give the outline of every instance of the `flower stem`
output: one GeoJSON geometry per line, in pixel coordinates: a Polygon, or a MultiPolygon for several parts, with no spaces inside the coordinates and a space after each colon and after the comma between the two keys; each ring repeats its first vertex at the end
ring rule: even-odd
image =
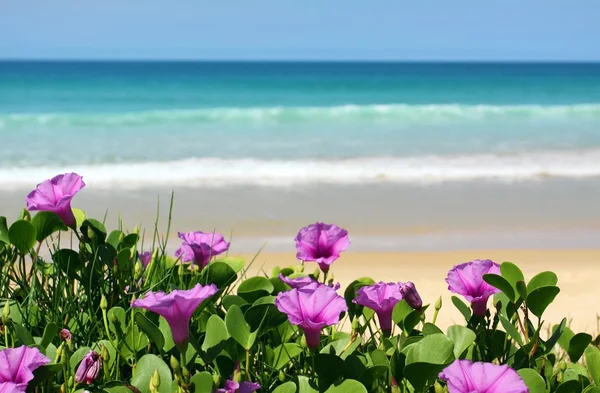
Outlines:
{"type": "Polygon", "coordinates": [[[251,380],[249,372],[250,354],[249,350],[246,350],[245,368],[246,376],[247,380],[251,380]]]}

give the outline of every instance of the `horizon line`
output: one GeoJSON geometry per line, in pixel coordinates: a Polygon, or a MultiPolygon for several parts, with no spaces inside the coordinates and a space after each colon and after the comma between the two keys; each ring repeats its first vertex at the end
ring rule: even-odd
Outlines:
{"type": "Polygon", "coordinates": [[[574,59],[570,60],[544,59],[499,59],[495,60],[487,59],[350,59],[284,59],[280,58],[266,59],[221,59],[215,58],[211,59],[176,58],[169,59],[151,58],[0,58],[0,62],[76,62],[83,63],[87,62],[106,63],[203,63],[397,63],[408,63],[421,64],[425,63],[454,64],[463,64],[467,63],[478,64],[500,64],[504,63],[519,64],[600,64],[600,59],[592,60],[574,59]]]}

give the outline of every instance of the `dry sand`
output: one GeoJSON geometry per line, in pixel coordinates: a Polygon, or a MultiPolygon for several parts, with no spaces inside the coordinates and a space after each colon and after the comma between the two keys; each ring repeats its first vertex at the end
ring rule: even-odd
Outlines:
{"type": "MultiPolygon", "coordinates": [[[[550,270],[556,273],[559,279],[558,284],[561,290],[555,301],[547,310],[543,318],[548,325],[558,323],[564,317],[571,319],[570,324],[572,329],[597,334],[597,314],[600,310],[598,303],[600,296],[600,286],[597,281],[600,276],[600,250],[491,250],[487,251],[406,252],[396,253],[360,253],[348,251],[335,263],[331,271],[344,289],[350,282],[359,277],[369,276],[377,281],[413,281],[421,295],[425,304],[434,304],[439,296],[443,296],[443,306],[438,317],[438,325],[444,328],[452,324],[465,322],[463,318],[451,302],[445,279],[447,272],[453,265],[474,259],[491,259],[498,262],[510,261],[516,264],[522,269],[527,280],[542,271],[550,270]]],[[[272,267],[279,265],[281,267],[297,264],[294,253],[265,253],[259,254],[249,273],[258,273],[262,267],[270,276],[272,267]]],[[[312,272],[318,265],[307,262],[305,272],[312,272]]],[[[243,254],[248,262],[255,255],[243,254]]],[[[430,321],[433,313],[432,309],[427,315],[430,321]]]]}

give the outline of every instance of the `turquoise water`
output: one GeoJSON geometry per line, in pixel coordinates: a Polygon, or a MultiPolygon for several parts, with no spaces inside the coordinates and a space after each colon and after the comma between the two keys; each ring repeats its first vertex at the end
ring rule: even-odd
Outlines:
{"type": "Polygon", "coordinates": [[[28,184],[56,171],[77,170],[97,184],[135,186],[185,184],[204,186],[220,186],[232,184],[285,185],[327,183],[420,182],[491,180],[515,181],[554,177],[600,177],[600,64],[338,63],[222,63],[0,62],[0,181],[6,186],[28,184]]]}

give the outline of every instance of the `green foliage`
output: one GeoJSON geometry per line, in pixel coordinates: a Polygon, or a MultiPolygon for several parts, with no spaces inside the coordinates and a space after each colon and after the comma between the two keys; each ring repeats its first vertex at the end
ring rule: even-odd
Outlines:
{"type": "Polygon", "coordinates": [[[92,391],[114,393],[211,393],[230,380],[258,382],[262,392],[291,393],[372,393],[395,392],[419,393],[440,391],[439,373],[457,359],[507,364],[515,369],[532,393],[579,392],[600,393],[600,352],[590,334],[573,332],[563,319],[548,336],[544,313],[560,291],[555,273],[543,271],[527,281],[521,270],[511,262],[501,263],[500,274],[487,274],[482,279],[502,292],[495,295],[484,318],[473,314],[468,304],[456,295],[450,298],[464,318],[464,324],[450,326],[445,331],[435,321],[439,309],[431,310],[427,304],[417,311],[402,299],[392,309],[393,332],[380,332],[377,313],[354,302],[358,289],[376,282],[370,277],[359,277],[342,290],[348,311],[342,314],[341,327],[323,327],[319,348],[308,349],[302,329],[290,323],[274,304],[279,293],[290,289],[278,279],[279,272],[291,278],[306,275],[295,267],[275,268],[270,277],[266,274],[248,276],[246,262],[238,257],[217,255],[204,268],[184,263],[167,252],[167,240],[156,227],[149,246],[141,229],[128,230],[121,224],[108,232],[106,222],[86,217],[81,210],[73,209],[77,225],[68,229],[54,213],[39,212],[32,217],[25,210],[13,224],[0,216],[0,277],[3,281],[0,308],[7,304],[2,320],[1,347],[36,346],[51,362],[37,369],[27,391],[43,393],[92,391]],[[217,286],[219,292],[198,307],[189,322],[189,342],[175,345],[171,331],[182,326],[170,326],[166,319],[153,312],[131,307],[132,301],[153,292],[193,288],[196,284],[217,286]],[[102,370],[91,386],[68,383],[90,349],[102,355],[102,370]],[[146,268],[137,258],[142,245],[154,255],[146,268]],[[73,340],[61,339],[60,330],[69,328],[73,340]]]}

